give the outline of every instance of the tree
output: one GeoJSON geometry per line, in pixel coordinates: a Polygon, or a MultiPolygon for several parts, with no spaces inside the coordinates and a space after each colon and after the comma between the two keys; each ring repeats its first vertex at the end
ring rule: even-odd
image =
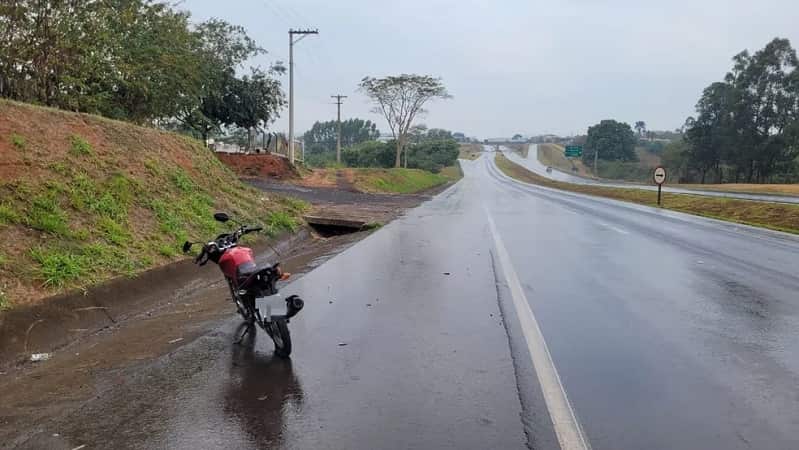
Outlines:
{"type": "Polygon", "coordinates": [[[412,168],[417,168],[437,173],[443,168],[454,164],[458,157],[459,153],[459,145],[454,139],[434,139],[432,140],[426,140],[418,144],[412,144],[408,150],[408,166],[412,168]]]}
{"type": "Polygon", "coordinates": [[[646,125],[644,121],[637,121],[634,126],[635,129],[638,134],[639,138],[643,137],[644,134],[646,130],[646,125]]]}
{"type": "Polygon", "coordinates": [[[427,132],[425,136],[425,140],[430,141],[453,140],[454,138],[452,132],[448,130],[437,128],[432,128],[427,132]]]}
{"type": "Polygon", "coordinates": [[[635,136],[629,124],[618,122],[614,120],[602,120],[599,124],[589,127],[585,145],[585,152],[583,152],[583,161],[588,164],[592,164],[598,151],[597,159],[608,160],[637,161],[637,156],[635,150],[635,136]]]}
{"type": "Polygon", "coordinates": [[[689,154],[688,156],[689,147],[688,143],[681,139],[670,142],[662,151],[661,164],[667,168],[672,177],[680,182],[689,181],[690,177],[689,154]]]}
{"type": "Polygon", "coordinates": [[[426,103],[434,99],[444,99],[451,98],[440,78],[436,78],[426,75],[402,74],[398,76],[390,76],[382,78],[364,77],[359,85],[361,90],[376,104],[375,112],[382,113],[386,119],[396,143],[395,167],[400,167],[401,155],[407,142],[408,133],[416,116],[425,112],[423,108],[426,103]]]}
{"type": "Polygon", "coordinates": [[[204,62],[200,72],[201,80],[198,101],[190,105],[178,114],[178,119],[185,125],[196,132],[205,143],[212,131],[220,131],[222,126],[234,124],[229,116],[230,112],[223,100],[230,95],[229,91],[235,83],[236,72],[247,59],[265,53],[246,33],[243,27],[233,25],[218,19],[211,19],[197,26],[196,31],[202,40],[199,50],[204,62]]]}
{"type": "Polygon", "coordinates": [[[342,158],[345,164],[350,167],[391,167],[393,162],[394,156],[393,152],[394,143],[385,143],[377,141],[368,141],[347,149],[342,150],[342,158]]]}
{"type": "Polygon", "coordinates": [[[754,54],[744,51],[733,57],[733,67],[723,81],[713,83],[705,89],[696,107],[698,117],[685,125],[685,138],[690,147],[687,151],[691,168],[696,169],[703,183],[708,173],[715,172],[718,181],[743,179],[747,182],[763,182],[769,179],[788,179],[796,170],[796,159],[799,154],[799,142],[794,132],[799,122],[799,60],[788,40],[776,38],[754,54]]]}
{"type": "MultiPolygon", "coordinates": [[[[325,122],[315,122],[309,131],[304,133],[303,140],[306,147],[306,153],[321,153],[335,150],[337,134],[337,121],[327,121],[325,122]]],[[[342,148],[351,147],[361,143],[379,138],[380,134],[375,124],[368,120],[364,120],[356,118],[352,118],[341,122],[341,126],[342,138],[341,136],[342,148]]]]}
{"type": "Polygon", "coordinates": [[[522,140],[523,138],[524,137],[520,134],[516,134],[510,139],[514,141],[522,140]]]}
{"type": "MultiPolygon", "coordinates": [[[[236,74],[245,60],[262,51],[247,37],[242,28],[214,19],[195,27],[190,24],[188,13],[173,9],[168,3],[151,0],[7,0],[0,3],[0,96],[82,112],[93,113],[143,124],[161,124],[181,131],[190,130],[206,139],[211,131],[233,123],[233,112],[241,120],[241,102],[232,105],[225,102],[259,95],[267,91],[277,94],[279,85],[267,83],[262,75],[252,74],[246,80],[237,78],[236,74]],[[257,92],[245,96],[232,90],[243,81],[253,84],[257,92]]],[[[282,104],[282,95],[262,100],[261,111],[269,110],[270,121],[278,111],[273,106],[282,104]]],[[[261,122],[268,122],[261,113],[261,122]]]]}
{"type": "Polygon", "coordinates": [[[233,81],[230,91],[224,99],[224,103],[229,110],[227,115],[233,124],[248,130],[248,149],[252,148],[253,137],[255,128],[264,127],[275,120],[278,112],[285,104],[285,97],[280,87],[280,82],[272,77],[274,70],[266,72],[253,67],[250,75],[233,81]]]}
{"type": "Polygon", "coordinates": [[[0,95],[11,98],[143,123],[174,116],[184,105],[195,101],[202,58],[197,52],[199,38],[189,27],[187,13],[176,11],[165,4],[141,0],[82,0],[60,1],[14,0],[0,5],[0,95]]]}

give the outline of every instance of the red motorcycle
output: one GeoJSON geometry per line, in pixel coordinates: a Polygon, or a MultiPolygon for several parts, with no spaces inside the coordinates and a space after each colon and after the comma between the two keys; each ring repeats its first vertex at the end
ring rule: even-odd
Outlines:
{"type": "MultiPolygon", "coordinates": [[[[288,328],[289,320],[303,308],[305,302],[296,295],[292,295],[281,301],[276,295],[278,290],[276,285],[278,281],[288,279],[290,274],[283,272],[279,262],[265,267],[257,267],[250,248],[238,245],[238,240],[245,234],[261,231],[262,227],[249,227],[232,220],[226,213],[214,213],[214,219],[223,223],[232,221],[240,227],[231,233],[220,234],[215,240],[205,243],[195,260],[196,264],[203,266],[210,260],[217,264],[227,280],[232,297],[239,313],[244,319],[247,327],[237,341],[241,341],[248,332],[253,331],[256,323],[267,333],[274,342],[276,354],[282,357],[288,357],[292,350],[291,338],[288,328]]],[[[187,254],[195,243],[186,241],[183,246],[183,252],[187,254]]]]}

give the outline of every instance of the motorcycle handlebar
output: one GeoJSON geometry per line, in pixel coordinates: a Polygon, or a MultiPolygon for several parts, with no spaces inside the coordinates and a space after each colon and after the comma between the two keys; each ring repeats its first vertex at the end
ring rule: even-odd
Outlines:
{"type": "MultiPolygon", "coordinates": [[[[219,235],[215,240],[204,245],[199,255],[195,259],[195,263],[202,266],[206,264],[212,255],[212,253],[221,249],[226,249],[235,245],[241,235],[247,234],[253,232],[258,232],[263,230],[263,227],[256,227],[242,226],[239,230],[233,233],[219,235]]],[[[188,252],[188,248],[184,243],[184,252],[188,252]]]]}

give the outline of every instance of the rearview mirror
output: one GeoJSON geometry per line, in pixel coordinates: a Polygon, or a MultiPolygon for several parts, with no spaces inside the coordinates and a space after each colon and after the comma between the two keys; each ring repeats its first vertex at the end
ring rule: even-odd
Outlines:
{"type": "Polygon", "coordinates": [[[228,221],[230,218],[226,213],[222,212],[218,212],[214,214],[214,218],[215,220],[223,223],[228,221]]]}
{"type": "Polygon", "coordinates": [[[182,249],[183,253],[187,253],[191,248],[192,247],[192,243],[187,241],[183,243],[182,249]]]}

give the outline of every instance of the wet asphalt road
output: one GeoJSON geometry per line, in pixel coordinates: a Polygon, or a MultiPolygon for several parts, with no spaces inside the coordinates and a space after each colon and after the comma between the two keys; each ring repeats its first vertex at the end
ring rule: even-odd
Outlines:
{"type": "Polygon", "coordinates": [[[593,449],[799,449],[799,238],[778,233],[521,184],[502,175],[487,155],[475,161],[463,161],[464,180],[335,257],[282,290],[305,296],[308,306],[291,324],[295,352],[290,362],[272,357],[272,344],[262,332],[250,346],[230,345],[239,320],[229,318],[214,331],[154,361],[107,374],[97,396],[69,416],[43,425],[39,436],[59,436],[31,440],[21,448],[192,448],[338,448],[559,448],[538,378],[540,367],[533,367],[506,268],[498,260],[488,216],[501,237],[523,293],[535,316],[577,421],[593,449]]]}
{"type": "MultiPolygon", "coordinates": [[[[577,184],[598,185],[610,187],[643,189],[644,190],[657,191],[657,186],[634,183],[624,183],[592,179],[574,175],[554,169],[550,172],[546,171],[546,166],[537,159],[538,144],[531,144],[526,158],[503,146],[503,151],[508,158],[530,170],[548,178],[559,181],[577,184]]],[[[661,189],[665,192],[730,198],[777,203],[799,204],[799,197],[787,195],[769,194],[757,194],[680,188],[666,185],[661,189]]]]}

